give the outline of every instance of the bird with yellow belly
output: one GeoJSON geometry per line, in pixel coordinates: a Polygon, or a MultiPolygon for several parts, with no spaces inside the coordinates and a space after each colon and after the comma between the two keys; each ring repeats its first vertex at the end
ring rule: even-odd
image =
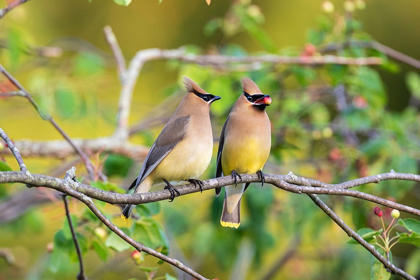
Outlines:
{"type": "MultiPolygon", "coordinates": [[[[220,138],[217,163],[216,177],[220,177],[224,174],[230,174],[236,181],[241,179],[240,174],[247,174],[258,173],[263,184],[264,182],[264,176],[262,170],[270,154],[271,142],[271,125],[265,109],[271,102],[270,96],[262,94],[257,85],[249,78],[242,79],[244,93],[238,99],[232,109],[224,125],[220,138]]],[[[240,202],[243,193],[250,184],[236,184],[232,186],[225,187],[225,196],[221,220],[221,226],[228,227],[238,228],[240,224],[240,202]]],[[[216,188],[216,195],[220,194],[221,188],[216,188]]]]}

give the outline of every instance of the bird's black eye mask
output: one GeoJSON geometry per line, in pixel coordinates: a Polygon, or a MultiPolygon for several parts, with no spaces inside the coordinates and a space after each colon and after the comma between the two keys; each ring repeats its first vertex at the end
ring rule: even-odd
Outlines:
{"type": "Polygon", "coordinates": [[[201,93],[194,89],[193,88],[193,93],[204,101],[208,103],[210,103],[217,100],[221,99],[221,97],[212,95],[213,94],[204,93],[206,94],[201,93]]]}
{"type": "Polygon", "coordinates": [[[263,94],[255,94],[251,95],[244,91],[244,94],[248,102],[253,103],[259,99],[263,98],[266,96],[263,94]]]}

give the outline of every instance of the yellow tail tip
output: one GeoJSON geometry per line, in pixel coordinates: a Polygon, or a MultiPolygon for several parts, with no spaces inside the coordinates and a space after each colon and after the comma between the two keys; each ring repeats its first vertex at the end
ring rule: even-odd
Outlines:
{"type": "Polygon", "coordinates": [[[126,217],[122,214],[121,213],[121,218],[125,221],[123,222],[127,222],[128,218],[126,217]]]}
{"type": "Polygon", "coordinates": [[[220,221],[221,225],[224,227],[228,227],[237,229],[239,227],[240,223],[236,223],[230,222],[220,221]]]}

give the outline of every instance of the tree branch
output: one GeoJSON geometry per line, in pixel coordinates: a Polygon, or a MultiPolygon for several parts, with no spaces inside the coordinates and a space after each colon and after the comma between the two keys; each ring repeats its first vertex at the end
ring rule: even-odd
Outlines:
{"type": "Polygon", "coordinates": [[[346,48],[353,46],[363,48],[369,48],[377,50],[396,60],[402,62],[415,68],[420,69],[420,60],[416,59],[389,47],[380,43],[376,42],[362,41],[356,41],[353,40],[340,43],[331,43],[325,46],[321,51],[322,54],[328,53],[346,48]]]}
{"type": "MultiPolygon", "coordinates": [[[[321,194],[348,196],[357,198],[383,205],[398,210],[420,216],[420,210],[415,208],[381,198],[373,195],[357,191],[347,189],[371,183],[378,183],[384,180],[407,180],[420,182],[420,175],[391,172],[358,179],[338,184],[326,184],[320,181],[296,176],[291,173],[288,175],[275,175],[265,174],[266,182],[284,190],[294,193],[321,194]]],[[[131,194],[122,194],[104,191],[95,188],[84,184],[73,182],[71,187],[79,192],[92,198],[113,204],[141,204],[170,199],[170,192],[167,190],[145,193],[131,194]]],[[[5,172],[0,172],[0,183],[10,183],[17,182],[30,184],[34,186],[42,186],[55,189],[70,195],[66,190],[62,179],[52,177],[43,175],[33,174],[28,175],[22,172],[10,171],[5,172]]],[[[204,183],[203,190],[207,190],[234,184],[234,179],[229,176],[206,180],[204,183]]],[[[184,195],[200,191],[194,184],[188,184],[177,187],[180,195],[184,195]]],[[[257,174],[241,174],[243,183],[261,182],[257,174]]]]}
{"type": "MultiPolygon", "coordinates": [[[[0,172],[0,183],[21,182],[36,186],[43,186],[55,189],[76,198],[86,204],[99,219],[114,232],[139,251],[143,251],[179,268],[197,279],[207,279],[181,263],[135,241],[108,220],[96,207],[91,198],[95,198],[109,203],[138,204],[160,200],[169,199],[171,195],[168,190],[150,193],[128,194],[119,194],[99,190],[88,185],[80,184],[76,179],[75,170],[73,166],[66,174],[64,180],[57,178],[42,175],[32,174],[28,172],[17,171],[0,172]]],[[[286,175],[265,175],[265,181],[282,189],[295,193],[307,193],[313,201],[341,227],[347,233],[368,250],[391,271],[398,274],[407,279],[416,279],[407,273],[396,267],[353,231],[330,209],[314,193],[351,196],[374,202],[420,216],[420,210],[361,192],[348,190],[346,189],[369,183],[378,183],[382,180],[400,179],[420,182],[420,175],[397,173],[391,170],[391,172],[354,180],[335,185],[322,183],[321,181],[299,177],[290,172],[286,175]]],[[[228,176],[209,180],[204,183],[203,190],[234,184],[234,178],[228,176]]],[[[78,276],[83,275],[83,266],[80,251],[71,221],[66,200],[64,196],[66,211],[81,266],[81,271],[78,276]]],[[[193,184],[178,187],[180,195],[199,191],[193,184]]],[[[242,182],[259,182],[259,176],[255,174],[248,175],[242,174],[242,182]]],[[[7,137],[3,131],[1,131],[3,139],[3,133],[7,137]]]]}
{"type": "Polygon", "coordinates": [[[124,83],[124,74],[126,70],[126,66],[125,59],[123,55],[115,35],[113,32],[112,28],[110,26],[106,26],[104,29],[105,38],[110,46],[117,64],[118,74],[123,85],[124,83]]]}
{"type": "MultiPolygon", "coordinates": [[[[130,158],[138,160],[143,160],[147,155],[149,148],[144,146],[135,145],[125,142],[120,142],[111,137],[104,137],[106,138],[88,139],[72,139],[72,142],[81,150],[92,153],[100,152],[117,154],[129,157],[130,158]]],[[[60,159],[63,159],[76,153],[74,149],[67,141],[61,140],[40,141],[24,140],[19,141],[15,141],[15,145],[19,148],[23,157],[52,157],[60,159]]],[[[7,155],[11,153],[6,150],[0,151],[0,155],[7,155]]]]}
{"type": "Polygon", "coordinates": [[[9,138],[5,132],[0,128],[0,136],[5,142],[13,154],[19,165],[21,171],[25,173],[28,172],[27,168],[18,149],[16,148],[14,144],[9,138]]]}
{"type": "Polygon", "coordinates": [[[383,256],[376,250],[375,250],[374,246],[370,244],[366,241],[341,220],[341,218],[336,214],[316,195],[312,194],[308,194],[308,195],[318,207],[322,209],[328,216],[348,234],[348,236],[354,239],[364,247],[376,258],[388,269],[394,274],[397,274],[406,279],[413,280],[417,280],[415,278],[404,271],[397,267],[388,260],[383,256]]]}
{"type": "MultiPolygon", "coordinates": [[[[77,279],[80,280],[87,280],[87,278],[84,272],[84,268],[81,250],[79,245],[75,231],[72,222],[68,205],[67,199],[67,195],[65,193],[62,197],[65,208],[65,211],[68,222],[70,229],[73,241],[74,242],[77,254],[78,257],[80,270],[78,276],[77,274],[77,279]]],[[[65,178],[65,180],[68,179],[75,180],[75,178],[65,178]]],[[[68,174],[67,172],[66,177],[68,174]]]]}
{"type": "Polygon", "coordinates": [[[0,19],[4,17],[8,12],[20,5],[25,3],[29,1],[30,0],[16,0],[12,2],[4,8],[0,10],[0,19]]]}
{"type": "Polygon", "coordinates": [[[197,55],[186,52],[184,48],[165,50],[164,49],[147,49],[139,51],[131,61],[129,67],[124,75],[124,83],[121,91],[119,103],[119,113],[117,117],[118,128],[114,136],[120,139],[126,139],[128,136],[128,120],[133,90],[140,72],[145,63],[150,61],[164,59],[170,59],[179,60],[186,63],[192,63],[200,65],[205,65],[225,69],[230,65],[232,70],[240,68],[245,64],[259,65],[263,63],[274,64],[288,64],[315,65],[335,64],[346,65],[379,65],[383,63],[382,59],[377,57],[353,58],[335,56],[293,57],[273,55],[249,56],[244,56],[240,57],[236,56],[212,55],[197,55]]]}
{"type": "Polygon", "coordinates": [[[137,242],[133,239],[127,235],[120,229],[116,226],[102,214],[89,197],[75,190],[70,186],[76,183],[68,178],[75,178],[75,169],[74,167],[68,171],[66,175],[66,181],[63,187],[64,192],[70,195],[83,202],[107,227],[120,237],[139,251],[143,251],[172,265],[178,268],[199,280],[208,280],[204,277],[175,259],[171,258],[156,251],[137,242]]]}

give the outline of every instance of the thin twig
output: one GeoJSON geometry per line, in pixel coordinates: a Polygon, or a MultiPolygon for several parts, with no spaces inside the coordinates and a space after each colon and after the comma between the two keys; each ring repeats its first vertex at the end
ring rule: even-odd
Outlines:
{"type": "Polygon", "coordinates": [[[11,265],[15,264],[15,257],[13,253],[12,253],[10,249],[6,248],[0,248],[0,258],[4,258],[7,262],[10,266],[11,265]]]}
{"type": "Polygon", "coordinates": [[[115,35],[113,32],[112,28],[109,26],[105,26],[104,31],[105,37],[112,50],[115,60],[116,60],[118,72],[121,82],[124,83],[124,74],[126,70],[126,63],[120,47],[117,40],[115,35]]]}
{"type": "MultiPolygon", "coordinates": [[[[95,205],[91,199],[87,196],[71,188],[71,184],[76,183],[69,180],[68,179],[64,187],[65,192],[81,201],[88,206],[91,211],[111,230],[132,246],[139,251],[142,251],[162,260],[178,268],[199,280],[208,280],[204,277],[190,268],[186,266],[179,261],[175,259],[171,258],[148,247],[144,245],[137,242],[126,234],[103,215],[99,209],[95,205]]],[[[68,171],[66,176],[71,178],[75,178],[75,168],[73,167],[68,171]]]]}
{"type": "MultiPolygon", "coordinates": [[[[290,192],[300,194],[304,193],[309,194],[319,194],[349,196],[372,202],[405,212],[420,216],[420,210],[415,208],[398,203],[379,197],[359,191],[349,190],[339,186],[355,187],[370,183],[377,183],[381,180],[408,180],[420,182],[420,176],[412,174],[390,172],[382,174],[358,179],[336,185],[326,184],[319,181],[293,175],[277,175],[265,174],[265,182],[290,192]]],[[[122,194],[104,191],[98,189],[81,183],[73,183],[72,187],[78,191],[92,198],[113,204],[142,204],[170,199],[172,194],[167,190],[134,194],[122,194]]],[[[0,183],[9,183],[18,182],[30,184],[34,186],[43,186],[65,192],[64,181],[58,178],[43,175],[33,174],[29,176],[22,172],[10,171],[0,172],[0,183]]],[[[229,176],[204,181],[203,190],[207,190],[234,184],[234,179],[229,176]]],[[[181,196],[200,191],[194,184],[189,184],[176,187],[181,196]]],[[[261,182],[257,174],[241,174],[243,183],[261,182]]]]}
{"type": "MultiPolygon", "coordinates": [[[[116,141],[111,136],[106,138],[86,139],[72,139],[73,144],[83,151],[94,153],[101,151],[104,153],[109,153],[121,155],[137,160],[143,160],[147,155],[149,148],[141,145],[136,145],[129,143],[116,141]]],[[[36,141],[30,140],[22,140],[20,141],[15,141],[15,146],[18,147],[23,157],[53,157],[59,159],[64,159],[77,153],[73,147],[69,145],[67,141],[63,140],[36,141]]],[[[11,153],[7,150],[0,151],[0,155],[7,155],[11,153]]]]}
{"type": "Polygon", "coordinates": [[[26,166],[18,149],[16,148],[14,144],[3,130],[0,127],[0,136],[5,142],[13,154],[19,165],[21,171],[26,173],[28,171],[26,166]]]}
{"type": "Polygon", "coordinates": [[[13,9],[20,5],[25,3],[29,1],[30,0],[16,0],[12,2],[4,8],[0,10],[0,19],[2,18],[9,12],[13,9]]]}
{"type": "MultiPolygon", "coordinates": [[[[92,181],[94,177],[94,168],[89,158],[79,147],[75,145],[71,139],[61,128],[53,119],[52,117],[42,111],[38,105],[26,89],[0,64],[0,71],[9,79],[30,102],[35,108],[43,119],[48,120],[58,131],[68,143],[72,146],[82,159],[88,172],[90,178],[92,181]]],[[[100,175],[101,179],[105,181],[107,180],[105,174],[104,176],[101,171],[100,175]]]]}
{"type": "MultiPolygon", "coordinates": [[[[77,277],[78,280],[86,280],[88,279],[85,274],[84,272],[84,268],[82,255],[80,247],[78,241],[71,218],[67,200],[67,196],[65,193],[62,197],[64,203],[66,216],[67,218],[71,233],[73,241],[75,245],[78,258],[79,262],[79,265],[80,269],[78,274],[77,277]]],[[[71,180],[75,178],[64,178],[66,179],[64,180],[69,179],[71,180]]]]}
{"type": "Polygon", "coordinates": [[[392,273],[397,274],[406,279],[413,280],[417,280],[415,278],[404,271],[397,267],[384,257],[376,250],[375,250],[374,246],[370,244],[361,237],[354,231],[336,214],[316,195],[312,194],[308,194],[308,195],[318,207],[322,209],[329,217],[347,233],[349,237],[351,237],[364,247],[376,258],[392,273]]]}
{"type": "Polygon", "coordinates": [[[361,48],[368,48],[375,49],[398,61],[402,62],[415,68],[420,69],[420,60],[418,60],[405,54],[398,51],[387,46],[377,42],[361,41],[356,41],[352,40],[350,41],[335,43],[331,43],[325,46],[320,52],[324,54],[339,50],[353,46],[361,48]]]}

